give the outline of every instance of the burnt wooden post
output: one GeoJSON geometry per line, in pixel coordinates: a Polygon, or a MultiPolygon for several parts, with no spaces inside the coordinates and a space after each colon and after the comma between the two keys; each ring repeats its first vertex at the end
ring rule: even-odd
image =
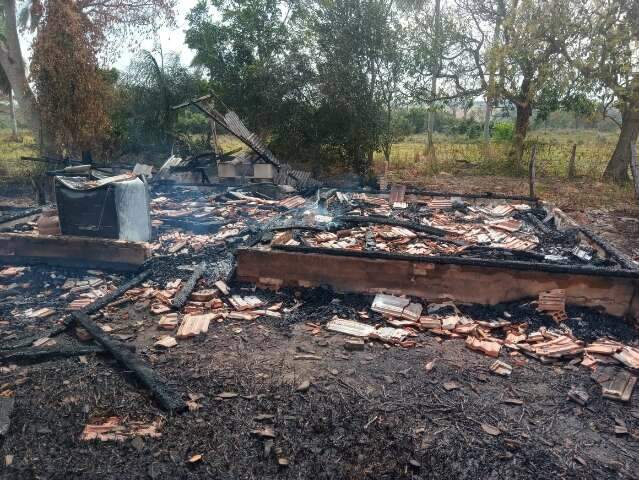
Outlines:
{"type": "Polygon", "coordinates": [[[575,163],[576,159],[576,151],[577,145],[573,144],[572,148],[571,155],[569,162],[568,171],[568,178],[572,178],[576,177],[576,167],[575,163]]]}
{"type": "Polygon", "coordinates": [[[535,197],[535,193],[536,161],[536,155],[537,145],[533,144],[531,152],[529,167],[529,197],[535,197]]]}
{"type": "Polygon", "coordinates": [[[633,142],[630,147],[631,151],[631,156],[630,160],[632,174],[633,176],[635,192],[635,197],[639,200],[639,173],[637,163],[638,163],[637,158],[637,148],[635,143],[633,142]]]}

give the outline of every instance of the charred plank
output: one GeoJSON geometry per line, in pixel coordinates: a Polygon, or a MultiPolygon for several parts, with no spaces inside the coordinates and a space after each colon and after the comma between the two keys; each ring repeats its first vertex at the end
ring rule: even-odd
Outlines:
{"type": "Polygon", "coordinates": [[[54,358],[61,358],[78,356],[96,353],[102,353],[106,350],[101,346],[89,345],[87,346],[51,348],[29,348],[18,350],[4,351],[0,352],[0,360],[5,362],[10,361],[22,361],[29,360],[42,361],[54,358]]]}
{"type": "MultiPolygon", "coordinates": [[[[98,311],[121,296],[127,291],[145,280],[150,276],[151,270],[145,270],[129,280],[114,291],[99,298],[80,311],[85,314],[91,314],[98,311]]],[[[8,345],[2,347],[2,349],[11,350],[25,347],[30,345],[39,338],[48,337],[53,337],[67,330],[73,323],[73,317],[68,317],[60,324],[55,326],[36,336],[30,336],[16,341],[8,345]]]]}
{"type": "Polygon", "coordinates": [[[186,303],[190,295],[194,289],[197,282],[202,276],[206,268],[206,264],[207,263],[203,262],[196,266],[188,280],[184,284],[180,290],[175,296],[171,302],[172,306],[177,309],[181,309],[186,303]]]}
{"type": "Polygon", "coordinates": [[[178,412],[186,409],[186,404],[179,394],[172,388],[168,386],[164,380],[147,364],[123,345],[114,340],[84,313],[75,311],[72,315],[76,321],[94,337],[95,341],[101,345],[127,370],[132,372],[136,377],[153,395],[164,410],[178,412]]]}

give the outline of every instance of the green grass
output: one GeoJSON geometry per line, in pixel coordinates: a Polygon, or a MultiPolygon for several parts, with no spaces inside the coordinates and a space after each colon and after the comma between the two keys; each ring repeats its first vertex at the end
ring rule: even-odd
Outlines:
{"type": "MultiPolygon", "coordinates": [[[[507,161],[510,144],[506,142],[490,142],[487,146],[480,140],[470,140],[461,136],[435,135],[436,162],[431,163],[425,156],[425,135],[414,135],[393,146],[389,170],[400,176],[427,176],[444,172],[456,175],[499,175],[514,176],[521,175],[507,161]]],[[[578,176],[599,180],[615,146],[616,132],[602,132],[584,130],[559,130],[545,131],[541,129],[531,131],[527,139],[527,144],[523,165],[527,165],[530,154],[530,145],[537,142],[537,170],[539,177],[566,178],[572,143],[577,143],[576,169],[578,176]]],[[[10,130],[0,130],[0,182],[26,183],[30,174],[36,171],[41,165],[20,160],[21,155],[36,155],[35,142],[28,132],[22,132],[18,139],[12,138],[10,130]]],[[[218,140],[225,151],[244,146],[230,135],[221,135],[218,140]]],[[[377,151],[375,155],[375,170],[380,173],[384,168],[383,155],[377,151]]]]}
{"type": "MultiPolygon", "coordinates": [[[[510,142],[492,142],[485,144],[480,140],[469,140],[462,137],[454,137],[439,135],[434,136],[436,159],[432,164],[425,156],[425,135],[414,135],[393,146],[390,161],[390,171],[407,171],[415,175],[429,175],[445,172],[453,174],[504,175],[521,175],[507,160],[510,142]]],[[[614,133],[602,133],[595,131],[549,131],[537,130],[530,133],[527,139],[523,162],[523,168],[528,164],[532,144],[537,143],[537,171],[539,176],[566,177],[573,143],[577,143],[576,166],[577,175],[594,179],[600,178],[614,149],[616,138],[614,133]]],[[[383,154],[377,153],[375,157],[377,171],[383,170],[383,154]]]]}
{"type": "Polygon", "coordinates": [[[12,137],[10,130],[0,130],[0,184],[5,183],[28,183],[30,175],[38,169],[39,165],[33,162],[25,161],[20,159],[21,156],[32,156],[37,155],[37,149],[33,137],[27,132],[20,132],[17,138],[12,137]]]}

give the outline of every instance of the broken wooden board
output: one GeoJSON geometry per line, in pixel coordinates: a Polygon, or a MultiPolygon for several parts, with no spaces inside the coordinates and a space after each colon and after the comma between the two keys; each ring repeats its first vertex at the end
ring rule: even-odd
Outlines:
{"type": "Polygon", "coordinates": [[[108,239],[71,236],[42,236],[30,234],[14,233],[0,233],[0,263],[15,265],[43,263],[68,267],[95,268],[108,270],[127,271],[137,270],[150,256],[151,252],[147,243],[108,239]]]}
{"type": "Polygon", "coordinates": [[[607,313],[618,316],[628,315],[637,319],[639,311],[639,295],[634,295],[639,283],[639,274],[625,271],[617,272],[593,268],[572,268],[512,261],[473,260],[444,257],[423,257],[411,258],[395,255],[342,251],[333,252],[326,249],[307,249],[287,247],[273,249],[241,248],[237,250],[237,279],[266,286],[291,287],[317,287],[328,284],[338,292],[383,293],[416,297],[431,302],[439,302],[452,299],[458,302],[491,305],[536,297],[542,291],[560,288],[566,290],[566,303],[590,307],[602,307],[607,313]]]}
{"type": "Polygon", "coordinates": [[[180,290],[171,301],[172,306],[177,309],[181,309],[185,305],[194,289],[197,282],[204,273],[206,269],[206,262],[202,262],[196,266],[188,280],[183,284],[180,290]]]}

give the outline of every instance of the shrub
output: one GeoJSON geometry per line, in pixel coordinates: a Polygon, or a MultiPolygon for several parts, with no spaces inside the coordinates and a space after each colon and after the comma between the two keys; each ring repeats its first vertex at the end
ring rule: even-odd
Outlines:
{"type": "Polygon", "coordinates": [[[512,140],[513,136],[514,129],[514,125],[509,122],[498,122],[494,124],[493,129],[492,136],[495,140],[500,141],[507,141],[512,140]]]}

